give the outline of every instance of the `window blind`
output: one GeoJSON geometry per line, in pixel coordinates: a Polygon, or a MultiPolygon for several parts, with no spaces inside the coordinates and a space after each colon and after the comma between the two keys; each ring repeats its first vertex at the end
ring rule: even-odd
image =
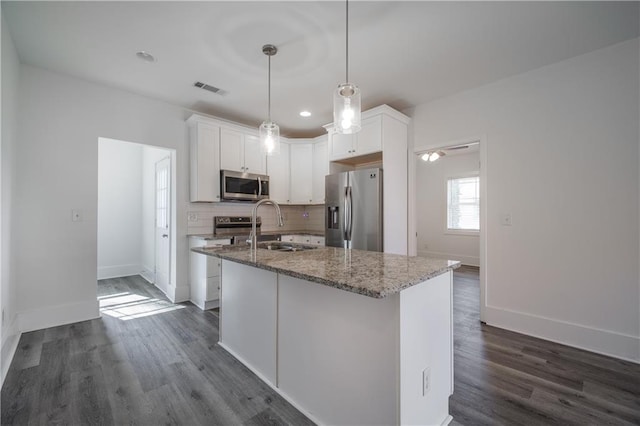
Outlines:
{"type": "Polygon", "coordinates": [[[479,176],[448,179],[447,190],[447,197],[448,201],[447,206],[447,228],[451,230],[470,230],[479,231],[479,213],[480,209],[479,190],[479,176]]]}

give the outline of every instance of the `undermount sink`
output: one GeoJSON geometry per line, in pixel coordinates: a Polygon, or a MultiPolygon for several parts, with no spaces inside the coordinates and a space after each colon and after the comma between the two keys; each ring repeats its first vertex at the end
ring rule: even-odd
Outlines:
{"type": "Polygon", "coordinates": [[[310,250],[318,248],[316,246],[306,245],[293,243],[274,241],[266,242],[258,243],[257,247],[260,248],[274,251],[287,252],[294,252],[310,250]]]}

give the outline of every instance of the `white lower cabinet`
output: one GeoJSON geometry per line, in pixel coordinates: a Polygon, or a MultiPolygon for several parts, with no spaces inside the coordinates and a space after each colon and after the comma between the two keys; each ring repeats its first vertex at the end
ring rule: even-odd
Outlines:
{"type": "MultiPolygon", "coordinates": [[[[190,301],[200,309],[205,310],[219,307],[220,277],[221,264],[220,259],[202,254],[189,251],[190,273],[190,301]]],[[[196,237],[190,237],[190,248],[213,245],[230,244],[230,240],[206,240],[196,237]]]]}
{"type": "Polygon", "coordinates": [[[277,317],[277,273],[244,265],[223,259],[222,266],[221,312],[224,312],[224,321],[220,321],[220,345],[254,371],[264,380],[273,386],[277,383],[276,369],[277,317]]]}

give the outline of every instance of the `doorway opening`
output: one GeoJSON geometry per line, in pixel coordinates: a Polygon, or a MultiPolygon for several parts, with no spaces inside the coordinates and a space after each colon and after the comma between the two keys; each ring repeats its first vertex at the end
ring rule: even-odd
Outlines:
{"type": "Polygon", "coordinates": [[[460,140],[446,142],[425,148],[415,148],[413,165],[415,173],[413,221],[413,245],[408,252],[419,256],[457,260],[470,269],[477,268],[480,278],[479,282],[480,320],[484,321],[484,312],[486,304],[486,261],[485,257],[486,231],[486,139],[482,137],[473,137],[460,140]]]}
{"type": "MultiPolygon", "coordinates": [[[[139,276],[159,289],[171,300],[173,295],[171,289],[175,287],[175,208],[176,202],[174,168],[176,151],[143,144],[104,138],[98,138],[98,201],[97,280],[109,280],[112,284],[122,277],[139,276]]],[[[103,292],[98,302],[107,305],[103,292]]]]}

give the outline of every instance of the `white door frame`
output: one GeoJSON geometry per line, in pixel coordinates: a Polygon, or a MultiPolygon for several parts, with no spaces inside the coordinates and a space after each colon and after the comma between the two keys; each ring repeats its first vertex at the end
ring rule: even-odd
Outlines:
{"type": "Polygon", "coordinates": [[[487,173],[488,168],[487,155],[487,135],[483,135],[442,142],[427,146],[414,147],[413,153],[409,155],[413,160],[409,159],[410,163],[408,169],[409,177],[409,181],[415,184],[410,185],[409,196],[409,225],[408,240],[410,245],[409,250],[409,254],[417,254],[417,230],[416,175],[416,162],[420,159],[416,154],[429,150],[435,150],[472,143],[479,142],[480,164],[480,230],[479,234],[480,252],[480,321],[485,322],[486,309],[487,303],[487,278],[488,274],[487,261],[487,216],[488,196],[487,173]]]}

